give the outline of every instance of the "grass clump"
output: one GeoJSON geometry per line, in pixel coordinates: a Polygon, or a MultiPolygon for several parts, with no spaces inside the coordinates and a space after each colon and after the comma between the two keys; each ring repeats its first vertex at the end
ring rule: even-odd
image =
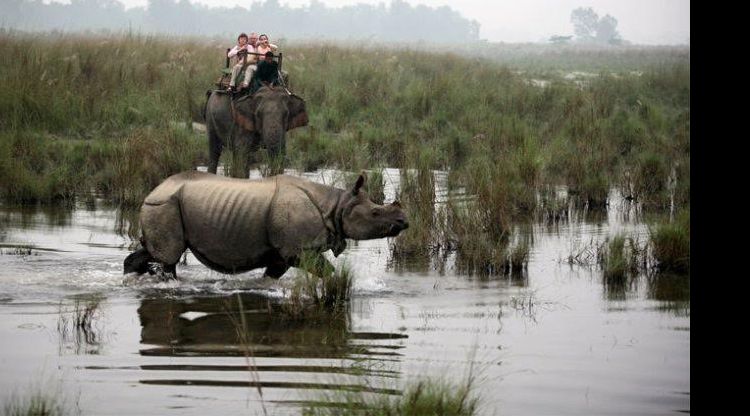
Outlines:
{"type": "Polygon", "coordinates": [[[290,318],[304,318],[316,312],[344,310],[351,298],[354,279],[354,274],[351,268],[345,264],[336,270],[321,255],[304,252],[300,260],[297,273],[292,284],[287,301],[282,304],[282,309],[290,318]]]}
{"type": "Polygon", "coordinates": [[[1,406],[3,416],[61,416],[80,415],[81,411],[78,406],[78,402],[71,403],[70,398],[65,395],[60,384],[49,381],[41,385],[33,385],[21,394],[15,392],[4,399],[5,403],[1,406]]]}
{"type": "Polygon", "coordinates": [[[444,245],[447,250],[456,250],[456,267],[459,272],[471,275],[490,276],[504,274],[510,271],[510,264],[508,256],[509,233],[495,234],[497,230],[495,225],[487,223],[485,212],[476,208],[476,201],[455,201],[450,199],[445,209],[446,221],[444,239],[444,245]]]}
{"type": "Polygon", "coordinates": [[[690,268],[690,214],[689,210],[678,213],[673,223],[652,226],[649,230],[650,238],[653,248],[653,255],[657,263],[657,268],[661,271],[669,271],[684,274],[689,274],[690,268]]]}
{"type": "Polygon", "coordinates": [[[633,278],[641,271],[646,270],[646,251],[645,247],[641,247],[636,239],[620,234],[606,239],[599,247],[597,253],[597,263],[601,268],[606,282],[624,282],[629,278],[633,278]]]}
{"type": "Polygon", "coordinates": [[[394,259],[405,259],[410,258],[418,260],[418,263],[424,265],[429,263],[429,258],[438,248],[438,241],[439,235],[436,228],[435,209],[436,196],[435,191],[435,178],[434,173],[430,167],[435,156],[428,148],[422,152],[407,157],[415,159],[416,169],[400,169],[400,185],[397,198],[407,211],[409,216],[409,228],[407,232],[400,233],[395,239],[390,248],[394,259]]]}
{"type": "Polygon", "coordinates": [[[466,381],[457,383],[438,378],[424,378],[413,381],[405,386],[402,394],[396,397],[383,395],[371,396],[360,393],[352,393],[344,395],[341,399],[327,397],[324,401],[309,406],[302,411],[304,415],[337,415],[352,414],[392,416],[415,416],[419,415],[462,416],[477,415],[479,410],[480,400],[475,391],[475,379],[471,374],[466,381]]]}

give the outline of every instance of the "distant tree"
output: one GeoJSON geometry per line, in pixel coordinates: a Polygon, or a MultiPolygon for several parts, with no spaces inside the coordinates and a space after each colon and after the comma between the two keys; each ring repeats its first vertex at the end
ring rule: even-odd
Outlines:
{"type": "Polygon", "coordinates": [[[617,44],[624,43],[617,29],[618,20],[608,14],[601,18],[598,15],[591,7],[585,8],[581,7],[573,10],[571,14],[571,21],[574,27],[574,32],[578,40],[582,42],[592,42],[604,44],[617,44]]]}
{"type": "Polygon", "coordinates": [[[575,35],[582,41],[590,41],[594,39],[597,31],[599,20],[599,15],[590,7],[588,8],[578,8],[573,10],[571,14],[571,22],[573,23],[575,35]]]}
{"type": "Polygon", "coordinates": [[[610,15],[606,15],[599,20],[596,35],[596,40],[600,43],[619,44],[622,40],[616,28],[618,23],[616,19],[610,15]]]}
{"type": "Polygon", "coordinates": [[[569,43],[568,42],[572,39],[573,35],[567,36],[554,35],[549,38],[549,42],[557,44],[569,43]]]}

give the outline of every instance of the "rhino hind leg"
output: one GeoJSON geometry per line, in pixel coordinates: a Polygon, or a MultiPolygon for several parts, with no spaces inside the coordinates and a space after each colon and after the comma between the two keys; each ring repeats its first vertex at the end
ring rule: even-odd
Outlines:
{"type": "Polygon", "coordinates": [[[133,273],[144,274],[142,273],[151,272],[149,263],[156,261],[146,249],[147,248],[140,248],[140,249],[128,255],[124,261],[124,274],[133,273]]]}
{"type": "Polygon", "coordinates": [[[176,280],[177,278],[176,268],[176,264],[165,264],[158,261],[154,266],[149,269],[149,273],[153,275],[153,274],[157,274],[164,280],[176,280]]]}
{"type": "Polygon", "coordinates": [[[166,280],[177,278],[176,271],[176,264],[167,265],[159,261],[150,254],[147,249],[142,247],[138,250],[128,255],[124,261],[124,274],[133,273],[142,274],[147,273],[150,275],[158,274],[166,280]]]}

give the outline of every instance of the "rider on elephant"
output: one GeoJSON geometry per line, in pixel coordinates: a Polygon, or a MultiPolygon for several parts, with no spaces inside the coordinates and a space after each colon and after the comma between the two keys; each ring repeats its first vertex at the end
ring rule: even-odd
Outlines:
{"type": "Polygon", "coordinates": [[[258,37],[257,33],[252,32],[249,37],[245,33],[241,33],[238,38],[238,44],[227,53],[228,58],[236,58],[236,62],[232,69],[232,72],[228,91],[235,91],[238,79],[244,70],[244,77],[239,89],[240,90],[247,88],[252,78],[256,67],[257,57],[255,54],[258,37]]]}
{"type": "Polygon", "coordinates": [[[264,85],[277,85],[279,82],[279,74],[278,63],[273,60],[274,54],[269,50],[265,55],[265,59],[258,63],[252,83],[251,93],[253,93],[259,89],[264,85]]]}

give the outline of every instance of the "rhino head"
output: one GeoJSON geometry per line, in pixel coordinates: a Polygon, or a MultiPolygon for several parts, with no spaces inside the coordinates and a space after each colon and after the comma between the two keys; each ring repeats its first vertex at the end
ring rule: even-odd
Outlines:
{"type": "Polygon", "coordinates": [[[365,174],[360,174],[352,190],[346,192],[341,209],[341,222],[344,234],[348,238],[356,240],[364,240],[395,236],[408,227],[407,218],[398,201],[392,203],[388,205],[380,205],[372,202],[363,188],[366,181],[365,174]]]}

